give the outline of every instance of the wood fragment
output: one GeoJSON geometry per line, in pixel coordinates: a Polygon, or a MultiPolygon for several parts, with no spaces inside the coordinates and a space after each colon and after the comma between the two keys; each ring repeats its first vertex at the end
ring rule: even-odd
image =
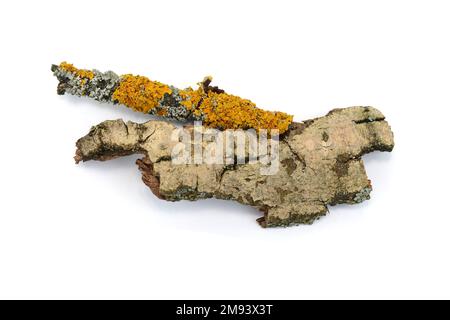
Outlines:
{"type": "Polygon", "coordinates": [[[118,103],[122,104],[136,111],[164,117],[162,118],[183,121],[202,121],[204,126],[219,129],[265,129],[270,130],[275,129],[282,133],[286,131],[293,120],[293,116],[280,112],[273,112],[260,109],[251,101],[234,95],[229,94],[215,86],[210,85],[212,78],[207,76],[199,85],[197,89],[187,88],[181,89],[149,79],[145,77],[128,74],[120,76],[111,71],[103,73],[97,70],[89,70],[79,69],[63,61],[60,65],[52,65],[52,71],[59,81],[57,93],[61,95],[68,93],[73,95],[88,97],[101,102],[118,103]]]}
{"type": "Polygon", "coordinates": [[[176,125],[160,121],[151,121],[141,124],[119,120],[106,121],[94,126],[88,134],[77,141],[76,162],[92,160],[106,160],[120,156],[139,153],[144,157],[136,161],[142,173],[144,182],[158,198],[172,201],[211,198],[234,200],[261,210],[264,214],[258,221],[262,227],[288,226],[311,223],[328,212],[328,206],[343,203],[355,204],[368,199],[372,186],[367,177],[361,156],[372,151],[391,151],[394,146],[393,134],[382,113],[373,107],[351,107],[332,110],[325,116],[299,123],[293,123],[279,141],[279,154],[280,168],[275,175],[262,175],[260,171],[262,164],[237,164],[233,165],[217,164],[172,164],[171,153],[175,143],[170,137],[176,125]]]}

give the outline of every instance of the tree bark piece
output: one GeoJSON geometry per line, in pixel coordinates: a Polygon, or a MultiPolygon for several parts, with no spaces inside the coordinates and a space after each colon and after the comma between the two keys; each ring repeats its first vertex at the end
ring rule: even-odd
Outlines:
{"type": "Polygon", "coordinates": [[[355,204],[370,198],[371,184],[367,177],[361,156],[372,151],[391,151],[394,146],[393,134],[382,113],[373,107],[351,107],[342,109],[334,109],[325,116],[299,123],[293,123],[285,134],[280,137],[279,146],[280,168],[275,175],[261,175],[260,170],[261,164],[214,165],[200,164],[172,164],[170,156],[175,143],[171,138],[171,134],[175,128],[174,124],[158,121],[151,121],[141,124],[119,120],[106,121],[94,126],[88,134],[77,141],[76,162],[92,160],[106,160],[120,156],[138,153],[144,156],[137,161],[144,182],[158,198],[171,201],[213,198],[234,200],[261,210],[264,214],[258,221],[262,227],[288,226],[311,223],[328,212],[328,206],[343,203],[355,204]]]}

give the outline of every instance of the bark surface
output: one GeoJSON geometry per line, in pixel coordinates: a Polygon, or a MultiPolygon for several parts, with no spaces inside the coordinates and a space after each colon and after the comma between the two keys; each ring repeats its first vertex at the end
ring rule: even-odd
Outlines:
{"type": "MultiPolygon", "coordinates": [[[[106,121],[94,126],[88,134],[77,141],[76,162],[92,160],[106,160],[125,155],[138,153],[144,156],[137,161],[143,181],[158,198],[171,201],[211,198],[234,200],[261,210],[264,214],[258,221],[262,227],[286,226],[311,223],[328,212],[328,206],[343,203],[358,203],[370,198],[371,184],[367,176],[361,156],[372,151],[391,151],[394,146],[393,134],[382,113],[373,107],[352,107],[330,111],[326,116],[290,125],[289,130],[279,139],[279,153],[280,167],[275,175],[261,175],[261,163],[228,165],[224,164],[173,164],[171,160],[172,149],[176,143],[171,137],[176,127],[172,124],[162,121],[151,121],[141,124],[119,120],[106,121]]],[[[206,148],[208,143],[203,141],[202,148],[206,148]]]]}

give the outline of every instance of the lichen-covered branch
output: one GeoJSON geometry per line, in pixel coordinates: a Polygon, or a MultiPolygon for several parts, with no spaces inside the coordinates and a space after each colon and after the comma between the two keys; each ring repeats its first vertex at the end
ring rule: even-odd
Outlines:
{"type": "Polygon", "coordinates": [[[262,227],[287,226],[302,223],[311,223],[328,212],[327,206],[342,203],[358,203],[367,199],[372,188],[366,174],[361,156],[366,153],[374,151],[392,151],[394,144],[393,135],[387,122],[379,111],[370,107],[353,107],[332,110],[326,116],[295,124],[280,138],[279,151],[280,168],[275,175],[261,175],[260,171],[261,163],[230,165],[192,164],[178,165],[171,162],[171,152],[175,142],[170,138],[175,126],[169,123],[158,121],[151,121],[141,124],[119,120],[104,122],[92,128],[88,134],[77,141],[76,161],[105,160],[124,155],[136,153],[143,154],[143,158],[137,161],[143,180],[157,197],[170,201],[214,198],[234,200],[261,210],[265,215],[258,220],[262,227]]]}
{"type": "Polygon", "coordinates": [[[220,129],[278,129],[280,133],[284,133],[292,122],[293,116],[281,112],[275,112],[267,111],[257,108],[253,102],[227,93],[216,87],[210,86],[211,78],[207,76],[195,90],[191,88],[181,89],[152,80],[145,77],[128,74],[120,76],[110,71],[103,73],[97,70],[85,70],[76,68],[71,64],[64,62],[58,65],[52,65],[52,71],[59,81],[57,93],[61,95],[66,93],[79,96],[86,96],[102,102],[119,103],[138,111],[182,121],[202,120],[204,126],[220,129]]]}

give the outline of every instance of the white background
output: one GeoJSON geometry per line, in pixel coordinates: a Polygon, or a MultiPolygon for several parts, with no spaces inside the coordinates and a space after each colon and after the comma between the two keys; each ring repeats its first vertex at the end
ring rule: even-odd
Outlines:
{"type": "Polygon", "coordinates": [[[75,1],[3,1],[0,5],[1,58],[0,195],[0,298],[290,298],[450,298],[450,217],[448,207],[448,127],[450,111],[450,8],[447,1],[344,1],[75,1]],[[254,100],[262,108],[292,113],[297,121],[323,115],[332,108],[369,104],[383,111],[395,134],[396,147],[392,153],[376,153],[363,157],[374,187],[371,200],[359,205],[330,207],[330,214],[311,226],[262,230],[255,221],[261,213],[236,203],[214,200],[172,203],[158,200],[142,182],[133,157],[74,165],[75,141],[102,120],[120,118],[142,122],[150,118],[123,108],[56,94],[57,81],[50,72],[51,64],[66,60],[80,67],[139,74],[180,87],[193,85],[207,75],[214,75],[214,83],[232,93],[254,100]]]}

